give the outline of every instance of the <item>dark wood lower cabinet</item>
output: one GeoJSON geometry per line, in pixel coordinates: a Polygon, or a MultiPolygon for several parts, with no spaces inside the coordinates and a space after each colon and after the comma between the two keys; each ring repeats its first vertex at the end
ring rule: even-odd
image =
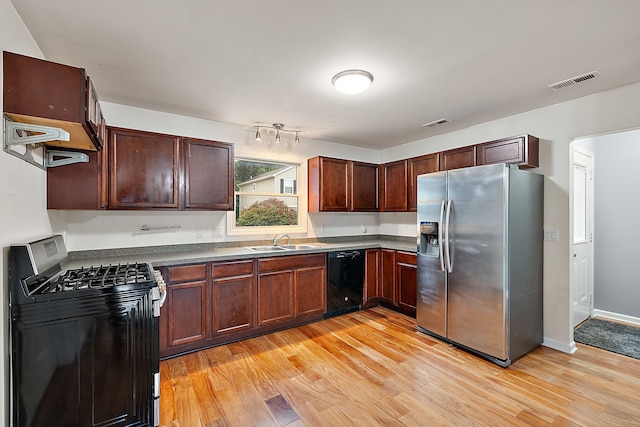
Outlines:
{"type": "Polygon", "coordinates": [[[293,319],[295,315],[294,301],[295,295],[295,275],[293,269],[288,271],[260,273],[258,277],[258,324],[262,326],[293,319]]]}
{"type": "Polygon", "coordinates": [[[396,280],[395,276],[396,260],[396,250],[381,249],[381,254],[379,275],[381,283],[380,284],[380,298],[382,302],[385,302],[395,306],[396,305],[396,288],[395,284],[396,280]]]}
{"type": "Polygon", "coordinates": [[[208,266],[204,264],[173,267],[166,269],[167,287],[167,298],[161,310],[160,327],[160,357],[171,354],[175,351],[179,352],[205,345],[210,336],[208,316],[208,266]]]}
{"type": "Polygon", "coordinates": [[[416,254],[407,252],[384,249],[371,249],[366,251],[365,260],[365,275],[364,286],[365,302],[363,307],[366,308],[380,304],[415,318],[416,312],[417,290],[417,277],[416,254]]]}
{"type": "Polygon", "coordinates": [[[305,323],[321,319],[326,309],[326,254],[281,256],[280,257],[177,266],[162,269],[167,285],[168,298],[161,310],[160,325],[160,357],[165,358],[305,323]]]}
{"type": "MultiPolygon", "coordinates": [[[[176,266],[163,269],[163,274],[167,283],[168,298],[161,310],[160,327],[160,357],[164,358],[322,319],[326,309],[326,253],[305,255],[294,255],[235,261],[176,266]]],[[[387,249],[370,249],[365,252],[364,308],[381,304],[413,317],[416,313],[416,253],[387,249]]]]}
{"type": "Polygon", "coordinates": [[[290,321],[299,321],[303,322],[321,319],[323,314],[326,310],[326,254],[320,254],[267,258],[258,260],[258,300],[259,326],[271,325],[278,326],[283,325],[290,321]]]}
{"type": "Polygon", "coordinates": [[[380,299],[379,294],[380,296],[379,288],[380,284],[379,275],[379,268],[381,253],[380,249],[370,249],[365,251],[365,266],[364,289],[364,301],[363,308],[367,308],[373,306],[378,306],[380,299]]]}
{"type": "Polygon", "coordinates": [[[416,317],[417,293],[417,255],[414,253],[402,252],[398,251],[396,254],[396,267],[397,305],[399,310],[405,314],[416,317]]]}
{"type": "Polygon", "coordinates": [[[296,271],[296,317],[313,316],[322,316],[326,310],[326,268],[323,264],[322,266],[303,268],[296,271]]]}
{"type": "Polygon", "coordinates": [[[255,325],[254,316],[255,296],[254,263],[253,260],[212,264],[213,306],[213,320],[214,330],[216,335],[230,334],[252,329],[255,325]]]}

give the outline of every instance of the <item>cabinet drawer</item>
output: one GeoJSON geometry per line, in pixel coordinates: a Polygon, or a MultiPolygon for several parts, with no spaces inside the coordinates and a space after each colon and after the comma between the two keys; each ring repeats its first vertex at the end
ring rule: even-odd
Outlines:
{"type": "Polygon", "coordinates": [[[244,275],[248,275],[253,273],[253,260],[248,261],[228,262],[217,264],[212,264],[213,271],[212,273],[214,278],[226,277],[244,275]]]}
{"type": "Polygon", "coordinates": [[[412,265],[416,265],[417,263],[417,255],[414,253],[404,252],[398,251],[396,254],[396,261],[399,263],[403,263],[412,265]]]}
{"type": "Polygon", "coordinates": [[[199,265],[191,265],[175,267],[168,268],[168,282],[181,282],[190,280],[203,279],[206,277],[206,264],[201,264],[199,265]]]}
{"type": "Polygon", "coordinates": [[[259,271],[264,272],[264,271],[287,270],[308,267],[317,267],[326,265],[326,254],[324,254],[286,256],[261,259],[258,260],[259,271]]]}

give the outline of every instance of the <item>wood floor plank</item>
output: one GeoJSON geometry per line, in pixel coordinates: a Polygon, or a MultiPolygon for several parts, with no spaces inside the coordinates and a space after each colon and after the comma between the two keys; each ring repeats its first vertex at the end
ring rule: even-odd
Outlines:
{"type": "Polygon", "coordinates": [[[174,427],[221,426],[463,426],[640,426],[640,361],[578,344],[578,351],[572,356],[542,346],[503,369],[476,356],[416,330],[415,320],[380,306],[299,327],[166,360],[161,362],[161,425],[174,427]]]}

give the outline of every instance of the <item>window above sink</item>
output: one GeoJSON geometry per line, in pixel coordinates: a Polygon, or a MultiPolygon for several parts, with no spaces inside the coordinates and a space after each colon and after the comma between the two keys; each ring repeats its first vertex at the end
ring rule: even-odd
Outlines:
{"type": "Polygon", "coordinates": [[[306,198],[300,197],[300,164],[268,160],[260,160],[241,158],[236,158],[234,164],[234,183],[235,211],[227,214],[227,229],[229,235],[269,235],[277,233],[306,233],[306,220],[303,216],[306,212],[306,198]]]}

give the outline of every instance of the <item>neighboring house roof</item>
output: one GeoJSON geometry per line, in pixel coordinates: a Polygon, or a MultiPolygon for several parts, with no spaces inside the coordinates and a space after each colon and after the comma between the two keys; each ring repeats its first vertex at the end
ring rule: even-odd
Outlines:
{"type": "Polygon", "coordinates": [[[284,166],[284,167],[277,169],[258,175],[251,179],[244,182],[238,184],[238,186],[246,185],[247,184],[259,182],[268,179],[274,178],[279,175],[293,168],[293,166],[284,166]]]}

